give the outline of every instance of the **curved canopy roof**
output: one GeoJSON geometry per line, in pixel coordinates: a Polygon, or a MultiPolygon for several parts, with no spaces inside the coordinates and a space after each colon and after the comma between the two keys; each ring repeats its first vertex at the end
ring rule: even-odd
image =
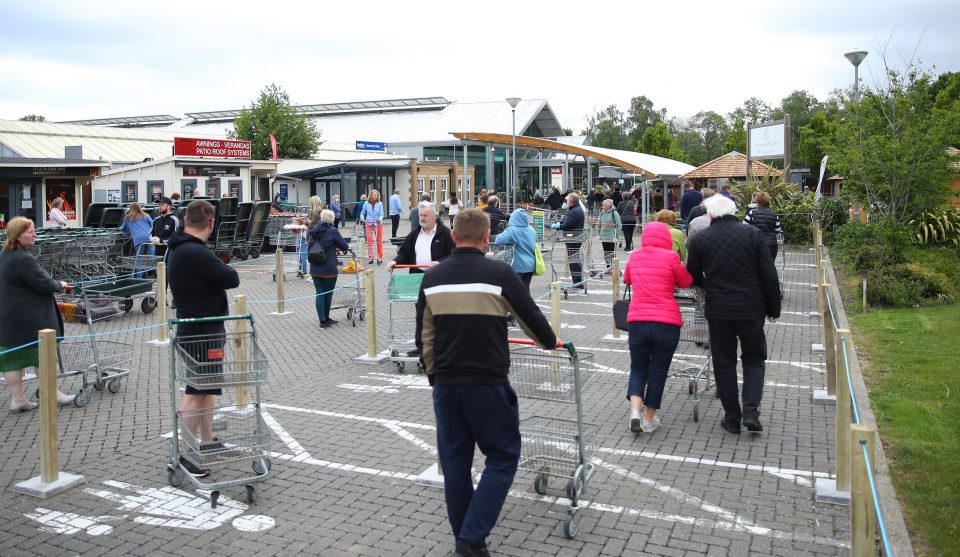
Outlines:
{"type": "MultiPolygon", "coordinates": [[[[641,153],[581,145],[574,145],[546,139],[524,136],[516,136],[516,145],[523,148],[544,150],[561,153],[568,153],[596,159],[625,169],[650,179],[661,177],[674,177],[693,170],[693,166],[667,158],[641,153]]],[[[491,143],[503,146],[513,145],[513,136],[506,134],[463,132],[453,132],[452,135],[464,141],[471,141],[491,143]]]]}

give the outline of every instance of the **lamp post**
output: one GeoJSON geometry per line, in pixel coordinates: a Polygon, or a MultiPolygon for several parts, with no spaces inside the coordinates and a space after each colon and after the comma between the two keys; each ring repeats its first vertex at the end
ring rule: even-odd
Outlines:
{"type": "Polygon", "coordinates": [[[859,101],[859,91],[858,93],[859,84],[858,67],[869,53],[866,51],[853,51],[845,54],[845,56],[855,68],[855,78],[853,96],[854,101],[859,101]]]}
{"type": "Polygon", "coordinates": [[[506,99],[511,107],[512,115],[512,152],[511,156],[512,164],[512,170],[510,178],[510,191],[508,194],[508,205],[511,205],[511,197],[512,199],[512,205],[515,205],[515,200],[516,194],[515,190],[516,186],[517,167],[516,156],[516,140],[515,117],[515,110],[521,99],[516,97],[511,97],[506,99]]]}

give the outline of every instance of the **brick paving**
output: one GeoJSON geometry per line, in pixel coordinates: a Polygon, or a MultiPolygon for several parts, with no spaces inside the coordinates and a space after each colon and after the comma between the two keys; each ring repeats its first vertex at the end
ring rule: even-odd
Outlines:
{"type": "MultiPolygon", "coordinates": [[[[372,366],[354,362],[365,351],[366,323],[351,327],[341,309],[333,311],[339,325],[320,330],[311,298],[288,301],[289,316],[273,318],[275,291],[270,257],[244,262],[241,287],[255,316],[259,341],[270,362],[270,378],[262,396],[273,434],[273,475],[259,486],[258,500],[248,508],[241,489],[226,488],[217,511],[210,510],[208,494],[186,482],[177,490],[167,485],[165,466],[169,460],[170,400],[168,350],[144,344],[158,333],[155,328],[102,337],[132,344],[132,373],[118,393],[94,392],[87,407],[59,410],[61,469],[87,478],[83,486],[46,500],[15,494],[12,485],[39,474],[38,413],[4,414],[0,421],[0,512],[6,535],[0,539],[0,555],[354,555],[448,555],[452,548],[441,489],[417,484],[415,478],[435,461],[434,420],[426,378],[415,373],[398,374],[392,363],[372,366]]],[[[488,544],[499,555],[832,555],[849,553],[849,509],[814,503],[814,480],[833,471],[833,407],[813,404],[812,389],[824,386],[824,361],[809,348],[820,337],[819,323],[807,314],[816,309],[814,258],[807,248],[789,248],[783,270],[785,297],[781,322],[767,326],[769,357],[762,414],[764,433],[733,436],[720,429],[721,407],[711,391],[702,400],[699,422],[694,422],[686,380],[669,379],[661,412],[663,427],[653,434],[633,435],[627,429],[626,376],[629,366],[626,344],[602,340],[611,332],[609,281],[590,284],[589,295],[573,294],[562,303],[562,337],[595,356],[595,378],[583,393],[584,420],[600,426],[595,476],[589,485],[576,539],[564,538],[562,523],[568,509],[561,481],[553,481],[544,497],[533,492],[533,474],[520,473],[488,544]]],[[[377,329],[384,349],[388,320],[385,269],[377,269],[377,329]]],[[[574,407],[522,398],[521,415],[570,416],[574,407]]],[[[104,323],[104,328],[131,329],[154,324],[156,316],[143,316],[137,307],[123,318],[104,323]]],[[[287,298],[310,296],[314,287],[288,273],[287,298]]],[[[703,362],[704,350],[682,341],[676,358],[689,362],[703,362]]],[[[535,297],[548,290],[550,272],[533,280],[535,297]]],[[[64,391],[77,390],[78,378],[64,379],[64,391]]],[[[72,325],[67,334],[84,332],[72,325]]],[[[339,286],[353,279],[341,275],[339,286]]],[[[475,470],[483,469],[479,453],[475,470]]]]}

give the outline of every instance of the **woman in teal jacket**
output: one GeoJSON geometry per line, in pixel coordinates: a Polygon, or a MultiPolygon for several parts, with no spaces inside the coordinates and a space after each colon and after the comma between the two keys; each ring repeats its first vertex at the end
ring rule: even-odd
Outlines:
{"type": "Polygon", "coordinates": [[[495,245],[512,245],[514,249],[514,256],[512,266],[529,290],[530,285],[536,265],[535,250],[540,248],[536,242],[536,234],[530,225],[525,210],[517,208],[512,214],[505,230],[496,236],[495,245]]]}
{"type": "Polygon", "coordinates": [[[618,234],[621,229],[622,225],[621,219],[619,213],[615,210],[611,199],[604,199],[602,205],[602,212],[600,213],[598,225],[598,237],[601,242],[607,269],[610,269],[615,253],[615,246],[618,234]]]}

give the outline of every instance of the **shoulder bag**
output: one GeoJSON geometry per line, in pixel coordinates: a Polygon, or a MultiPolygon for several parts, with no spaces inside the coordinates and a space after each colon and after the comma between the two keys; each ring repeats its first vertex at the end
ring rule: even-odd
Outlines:
{"type": "Polygon", "coordinates": [[[546,270],[545,264],[539,244],[535,243],[534,246],[535,261],[535,265],[534,276],[540,276],[544,274],[546,270]]]}
{"type": "Polygon", "coordinates": [[[309,263],[316,265],[321,265],[326,263],[326,252],[321,239],[312,239],[309,244],[307,256],[309,263]]]}
{"type": "Polygon", "coordinates": [[[631,285],[626,285],[622,299],[613,303],[613,315],[616,328],[623,331],[628,331],[629,328],[627,319],[628,311],[632,295],[631,285]]]}

